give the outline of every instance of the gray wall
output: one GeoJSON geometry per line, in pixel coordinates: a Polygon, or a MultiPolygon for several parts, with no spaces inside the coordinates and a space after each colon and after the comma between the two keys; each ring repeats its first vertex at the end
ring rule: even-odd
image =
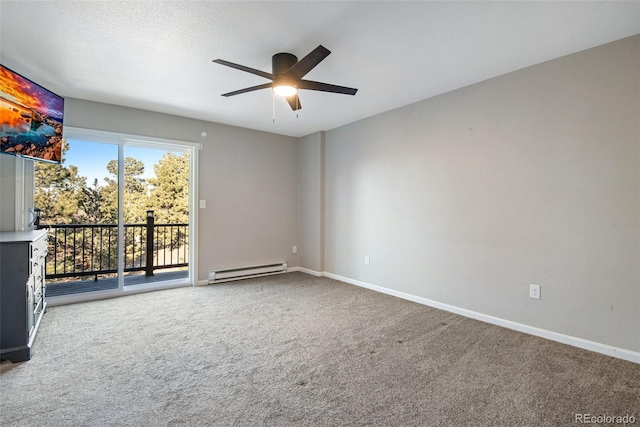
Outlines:
{"type": "Polygon", "coordinates": [[[207,280],[207,270],[286,261],[291,267],[299,265],[297,254],[292,254],[292,246],[297,244],[297,139],[290,137],[135,109],[68,98],[65,101],[65,125],[84,128],[203,143],[203,148],[199,153],[199,199],[205,199],[208,207],[199,210],[198,280],[207,280]],[[201,138],[202,131],[207,132],[207,137],[201,138]]]}
{"type": "Polygon", "coordinates": [[[5,231],[24,230],[30,228],[33,220],[33,199],[34,194],[33,187],[33,167],[34,161],[19,157],[7,155],[0,155],[0,231],[5,231]]]}
{"type": "Polygon", "coordinates": [[[299,214],[298,231],[299,242],[298,251],[300,267],[320,272],[324,271],[324,162],[324,132],[318,132],[299,139],[298,152],[298,210],[299,214]]]}
{"type": "Polygon", "coordinates": [[[5,155],[0,155],[0,231],[12,231],[16,229],[15,225],[16,179],[16,163],[20,160],[13,156],[5,155]]]}
{"type": "Polygon", "coordinates": [[[525,69],[367,119],[325,133],[325,270],[342,276],[524,324],[640,352],[640,155],[640,35],[525,69]],[[541,285],[542,300],[528,299],[529,283],[541,285]],[[371,256],[371,266],[364,266],[364,255],[371,256]]]}

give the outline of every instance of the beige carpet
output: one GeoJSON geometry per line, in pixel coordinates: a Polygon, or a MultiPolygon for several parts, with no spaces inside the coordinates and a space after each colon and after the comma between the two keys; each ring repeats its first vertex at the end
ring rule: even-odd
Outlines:
{"type": "Polygon", "coordinates": [[[45,315],[31,361],[18,364],[0,363],[0,426],[326,426],[361,425],[382,426],[494,425],[507,426],[573,425],[575,414],[632,415],[640,426],[640,365],[585,351],[466,318],[325,278],[316,278],[300,272],[205,287],[175,289],[114,299],[52,308],[45,315]]]}

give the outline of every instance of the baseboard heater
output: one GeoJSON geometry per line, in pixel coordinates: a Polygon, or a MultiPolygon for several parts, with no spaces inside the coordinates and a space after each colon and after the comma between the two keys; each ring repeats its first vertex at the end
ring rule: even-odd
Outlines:
{"type": "Polygon", "coordinates": [[[287,271],[287,263],[279,263],[277,264],[272,264],[244,267],[231,269],[215,270],[210,270],[208,283],[210,284],[251,278],[284,273],[287,271]]]}

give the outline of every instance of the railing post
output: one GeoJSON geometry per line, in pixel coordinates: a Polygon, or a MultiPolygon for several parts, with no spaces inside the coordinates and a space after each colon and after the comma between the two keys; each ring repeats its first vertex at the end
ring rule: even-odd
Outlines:
{"type": "Polygon", "coordinates": [[[154,271],[153,258],[154,236],[154,210],[147,210],[147,221],[146,228],[147,226],[146,247],[146,257],[145,276],[154,276],[153,269],[154,271]]]}

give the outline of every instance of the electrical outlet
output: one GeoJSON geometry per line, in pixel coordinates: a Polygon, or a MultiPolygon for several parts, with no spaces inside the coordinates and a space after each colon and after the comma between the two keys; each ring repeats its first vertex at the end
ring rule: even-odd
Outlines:
{"type": "Polygon", "coordinates": [[[364,264],[366,265],[370,265],[370,258],[369,256],[365,256],[364,259],[364,264]]]}
{"type": "Polygon", "coordinates": [[[529,291],[529,297],[535,299],[540,299],[541,297],[540,285],[532,284],[530,284],[529,291]]]}
{"type": "Polygon", "coordinates": [[[292,249],[292,253],[297,253],[297,246],[294,245],[292,249]]]}
{"type": "Polygon", "coordinates": [[[206,209],[206,201],[204,200],[200,200],[199,203],[200,208],[204,209],[205,207],[206,209]]]}

